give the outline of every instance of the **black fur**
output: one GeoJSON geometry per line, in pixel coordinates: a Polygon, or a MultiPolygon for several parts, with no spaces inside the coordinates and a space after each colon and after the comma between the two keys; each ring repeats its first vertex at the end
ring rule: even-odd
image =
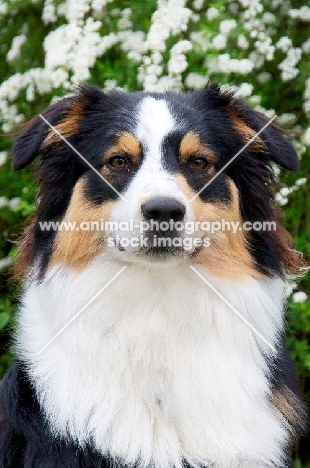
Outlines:
{"type": "Polygon", "coordinates": [[[20,362],[16,362],[6,374],[1,384],[0,391],[1,412],[0,433],[0,468],[110,468],[111,462],[108,457],[104,457],[90,447],[81,448],[71,440],[54,439],[48,427],[38,403],[34,392],[23,366],[20,362]]]}

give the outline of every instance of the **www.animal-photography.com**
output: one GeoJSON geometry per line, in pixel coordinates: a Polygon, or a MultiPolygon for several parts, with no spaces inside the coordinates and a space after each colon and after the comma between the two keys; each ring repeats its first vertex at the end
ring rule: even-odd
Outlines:
{"type": "Polygon", "coordinates": [[[310,233],[310,38],[310,7],[305,1],[283,0],[144,0],[0,0],[0,276],[0,468],[310,468],[309,408],[310,400],[310,233]]]}

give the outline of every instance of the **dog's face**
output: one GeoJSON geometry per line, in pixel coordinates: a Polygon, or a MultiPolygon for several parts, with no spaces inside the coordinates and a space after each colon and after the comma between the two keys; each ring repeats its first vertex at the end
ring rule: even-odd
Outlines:
{"type": "Polygon", "coordinates": [[[246,221],[253,223],[274,220],[273,195],[269,186],[272,179],[271,160],[286,168],[296,170],[298,165],[296,153],[274,125],[270,124],[260,135],[256,136],[268,120],[228,94],[222,94],[216,86],[209,86],[198,92],[186,94],[113,93],[106,95],[96,88],[86,86],[75,97],[64,99],[49,107],[43,114],[45,121],[39,115],[26,125],[14,148],[13,168],[18,169],[30,163],[36,156],[40,156],[39,180],[41,185],[37,214],[25,237],[21,253],[25,269],[37,262],[41,276],[46,269],[60,264],[80,271],[95,258],[105,253],[123,262],[140,262],[160,266],[183,261],[202,264],[216,275],[238,278],[246,275],[281,274],[283,263],[281,257],[282,245],[276,232],[244,231],[241,224],[246,221]],[[42,230],[42,222],[76,223],[72,230],[62,227],[62,231],[42,230]],[[247,144],[246,148],[230,163],[232,159],[247,144]]]}

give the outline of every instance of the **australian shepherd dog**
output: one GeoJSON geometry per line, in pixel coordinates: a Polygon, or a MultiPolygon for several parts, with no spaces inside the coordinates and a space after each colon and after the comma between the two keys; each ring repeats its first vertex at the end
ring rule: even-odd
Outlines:
{"type": "Polygon", "coordinates": [[[305,267],[299,256],[291,247],[289,235],[279,223],[275,205],[274,164],[293,171],[298,169],[297,153],[277,126],[229,92],[223,92],[213,84],[193,93],[104,92],[90,85],[82,86],[74,95],[58,101],[24,125],[13,147],[13,168],[19,171],[38,157],[38,192],[36,213],[23,235],[15,272],[23,278],[23,289],[15,336],[16,359],[1,384],[0,468],[100,468],[104,467],[173,468],[189,467],[236,468],[286,468],[291,466],[290,450],[303,424],[304,414],[293,365],[284,346],[285,279],[288,272],[298,273],[305,267]]]}

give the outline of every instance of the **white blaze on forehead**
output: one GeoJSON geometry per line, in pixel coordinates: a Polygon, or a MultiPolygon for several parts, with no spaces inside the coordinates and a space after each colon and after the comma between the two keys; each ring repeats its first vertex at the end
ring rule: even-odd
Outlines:
{"type": "Polygon", "coordinates": [[[141,220],[141,205],[145,200],[161,196],[173,197],[183,203],[186,207],[187,214],[191,214],[191,206],[185,195],[178,184],[176,177],[163,166],[163,151],[162,147],[165,137],[174,130],[177,129],[177,123],[170,112],[167,101],[147,96],[141,102],[138,108],[138,123],[134,133],[136,137],[143,147],[143,160],[140,168],[132,180],[124,195],[128,203],[125,203],[121,200],[117,203],[111,215],[111,221],[121,221],[131,218],[137,221],[141,220]]]}
{"type": "Polygon", "coordinates": [[[158,100],[150,96],[145,98],[144,98],[140,105],[138,116],[138,125],[136,129],[136,136],[143,146],[145,154],[145,162],[147,165],[152,164],[153,167],[162,167],[161,159],[162,157],[162,144],[164,139],[172,130],[176,128],[176,123],[169,109],[166,101],[162,99],[158,100]]]}

